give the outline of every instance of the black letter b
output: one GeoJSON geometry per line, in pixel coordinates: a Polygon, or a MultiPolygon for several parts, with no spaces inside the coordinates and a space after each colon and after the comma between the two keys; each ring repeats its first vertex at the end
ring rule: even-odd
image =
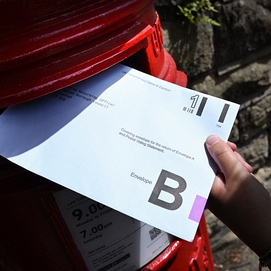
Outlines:
{"type": "Polygon", "coordinates": [[[165,170],[162,170],[153,190],[151,195],[148,201],[156,205],[169,210],[175,210],[179,208],[182,204],[182,198],[180,194],[182,192],[186,189],[186,182],[182,177],[165,170]],[[162,190],[169,193],[173,195],[175,199],[174,200],[173,202],[167,202],[158,198],[162,190]],[[169,186],[165,184],[165,182],[167,178],[173,179],[175,181],[179,184],[177,188],[174,188],[169,186]]]}

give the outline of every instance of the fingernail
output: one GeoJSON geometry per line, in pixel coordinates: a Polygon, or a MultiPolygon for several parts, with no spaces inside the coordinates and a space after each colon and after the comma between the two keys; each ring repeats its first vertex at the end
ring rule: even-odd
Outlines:
{"type": "Polygon", "coordinates": [[[220,141],[219,137],[214,135],[209,135],[211,136],[208,136],[206,140],[206,144],[209,146],[212,146],[216,143],[220,141]]]}

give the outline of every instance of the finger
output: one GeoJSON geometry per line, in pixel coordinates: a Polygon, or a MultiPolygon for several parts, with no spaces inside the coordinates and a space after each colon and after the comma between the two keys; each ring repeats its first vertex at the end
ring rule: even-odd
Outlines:
{"type": "Polygon", "coordinates": [[[252,168],[244,159],[238,152],[234,152],[235,156],[239,159],[238,160],[242,162],[242,163],[249,173],[252,173],[252,168]]]}
{"type": "Polygon", "coordinates": [[[231,148],[234,152],[235,151],[237,150],[237,147],[235,143],[228,141],[227,143],[231,148]]]}
{"type": "Polygon", "coordinates": [[[207,149],[214,160],[227,179],[232,177],[233,178],[242,174],[245,172],[248,173],[247,168],[244,172],[244,166],[237,156],[233,151],[230,146],[217,136],[213,135],[210,135],[206,140],[206,145],[207,149]]]}
{"type": "Polygon", "coordinates": [[[248,171],[250,173],[252,173],[252,168],[244,159],[237,151],[236,153],[237,148],[236,144],[232,142],[228,141],[227,143],[230,147],[235,153],[235,154],[239,160],[240,161],[242,162],[245,167],[248,171]]]}

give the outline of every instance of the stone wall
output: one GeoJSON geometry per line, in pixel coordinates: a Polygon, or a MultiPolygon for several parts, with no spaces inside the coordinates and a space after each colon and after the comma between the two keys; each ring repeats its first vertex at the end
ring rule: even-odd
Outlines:
{"type": "MultiPolygon", "coordinates": [[[[157,0],[156,5],[162,24],[165,48],[173,57],[179,69],[187,73],[189,82],[187,87],[241,104],[240,110],[230,136],[230,140],[237,143],[238,150],[253,168],[256,176],[264,185],[271,194],[271,0],[228,0],[212,1],[218,13],[208,15],[220,23],[221,27],[215,27],[203,24],[195,25],[190,24],[184,17],[177,15],[178,11],[176,3],[181,3],[185,0],[157,0]]],[[[257,270],[258,257],[250,250],[219,220],[206,209],[205,215],[216,267],[217,270],[229,270],[233,269],[241,271],[257,270]]]]}
{"type": "Polygon", "coordinates": [[[230,140],[238,144],[239,151],[252,166],[255,172],[266,165],[271,159],[271,0],[228,0],[212,1],[218,12],[208,15],[220,23],[219,27],[204,24],[192,25],[182,16],[178,14],[177,1],[156,0],[156,7],[162,23],[165,47],[175,60],[179,69],[183,71],[188,75],[190,88],[241,104],[240,111],[231,134],[230,140]]]}

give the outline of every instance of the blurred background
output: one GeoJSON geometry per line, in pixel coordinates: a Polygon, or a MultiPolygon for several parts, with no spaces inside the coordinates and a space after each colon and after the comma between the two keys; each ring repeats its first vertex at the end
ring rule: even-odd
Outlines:
{"type": "MultiPolygon", "coordinates": [[[[218,1],[194,0],[184,1],[156,0],[156,8],[161,19],[165,47],[177,63],[178,69],[184,71],[188,76],[188,87],[206,93],[241,104],[240,111],[230,136],[230,140],[236,143],[241,154],[252,167],[257,178],[271,193],[271,159],[270,155],[271,101],[271,0],[222,0],[218,1]]],[[[239,270],[244,271],[257,270],[258,258],[228,229],[207,210],[205,214],[215,263],[217,270],[239,270]]]]}

